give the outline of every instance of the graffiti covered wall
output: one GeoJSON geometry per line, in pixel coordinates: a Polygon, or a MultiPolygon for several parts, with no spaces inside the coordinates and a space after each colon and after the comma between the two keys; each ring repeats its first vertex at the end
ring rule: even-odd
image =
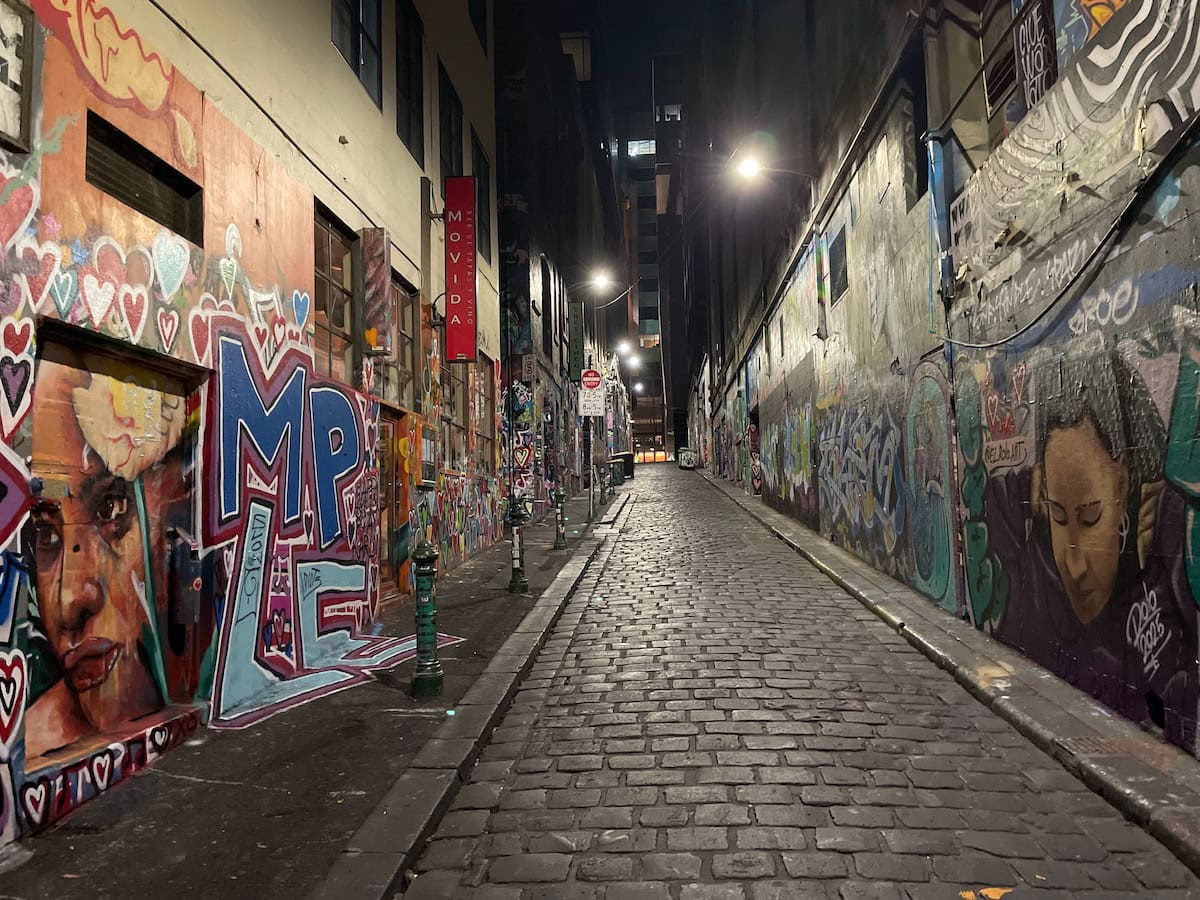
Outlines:
{"type": "MultiPolygon", "coordinates": [[[[331,314],[314,278],[314,198],[105,5],[34,0],[37,71],[20,73],[36,81],[32,152],[0,154],[0,546],[0,842],[40,829],[141,770],[191,735],[201,723],[238,729],[306,701],[352,686],[415,655],[415,639],[378,635],[381,539],[402,557],[418,530],[440,545],[444,565],[452,565],[496,540],[499,530],[496,446],[476,443],[478,429],[469,424],[471,467],[418,492],[421,424],[439,421],[439,342],[427,322],[419,346],[426,376],[420,414],[404,413],[384,449],[402,475],[400,516],[408,520],[381,537],[380,407],[372,392],[375,368],[368,362],[331,370],[321,337],[331,314]],[[91,139],[102,132],[137,145],[203,193],[203,224],[185,238],[93,186],[91,139]]],[[[392,328],[375,272],[370,323],[378,335],[392,328]]],[[[500,380],[473,370],[464,381],[471,398],[500,380]]],[[[498,399],[471,402],[475,417],[496,415],[498,399]]]]}
{"type": "Polygon", "coordinates": [[[1094,3],[1060,0],[1054,4],[1059,58],[1057,77],[978,170],[947,190],[945,218],[938,217],[921,179],[910,105],[901,89],[817,238],[803,255],[754,352],[743,361],[722,409],[713,410],[716,470],[750,488],[737,447],[745,423],[742,397],[757,397],[764,499],[1080,687],[1120,713],[1195,754],[1200,675],[1197,669],[1200,540],[1194,539],[1200,479],[1194,464],[1200,432],[1200,265],[1196,264],[1195,196],[1200,196],[1200,136],[1193,124],[1200,104],[1200,3],[1151,0],[1094,3]],[[953,301],[943,317],[942,247],[953,301]]]}
{"type": "Polygon", "coordinates": [[[952,311],[955,333],[974,342],[1004,341],[994,351],[967,350],[955,361],[966,580],[971,616],[981,626],[1140,724],[1161,729],[1168,739],[1195,753],[1198,692],[1195,556],[1190,543],[1195,500],[1196,392],[1194,342],[1200,268],[1194,264],[1196,227],[1188,218],[1200,180],[1200,142],[1188,123],[1200,107],[1200,76],[1189,62],[1200,49],[1196,3],[1140,2],[1079,5],[1065,32],[1077,51],[1062,79],[970,181],[955,204],[954,259],[971,267],[972,277],[952,311]],[[1055,162],[1073,172],[1074,189],[1062,192],[1037,160],[1046,134],[1056,137],[1055,162]],[[987,235],[1019,218],[1018,239],[996,246],[987,235]],[[1096,247],[1103,247],[1100,266],[1084,266],[1096,247]]]}

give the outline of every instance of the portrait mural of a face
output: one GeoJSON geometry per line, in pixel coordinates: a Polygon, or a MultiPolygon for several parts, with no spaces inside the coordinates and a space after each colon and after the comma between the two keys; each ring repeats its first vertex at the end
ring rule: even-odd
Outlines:
{"type": "Polygon", "coordinates": [[[1037,366],[1037,444],[1041,452],[1033,473],[1033,512],[1048,537],[1057,574],[1075,619],[1086,625],[1098,617],[1115,593],[1128,586],[1145,564],[1154,525],[1155,505],[1163,485],[1167,432],[1144,380],[1132,362],[1098,338],[1080,342],[1055,365],[1037,366]]]}
{"type": "Polygon", "coordinates": [[[1035,360],[1036,457],[1028,483],[1034,556],[1016,568],[1022,585],[998,631],[1034,658],[1142,724],[1162,728],[1169,739],[1190,750],[1195,744],[1197,616],[1183,561],[1186,500],[1165,476],[1168,441],[1167,424],[1143,373],[1160,352],[1091,335],[1069,342],[1051,356],[1035,360]]]}
{"type": "Polygon", "coordinates": [[[26,748],[33,757],[162,708],[168,698],[157,629],[165,586],[165,512],[183,492],[183,467],[177,449],[185,429],[186,401],[182,387],[171,378],[96,354],[79,354],[51,343],[39,363],[37,381],[39,415],[33,432],[35,466],[46,474],[44,489],[33,515],[37,600],[33,684],[42,689],[30,704],[26,748]]]}

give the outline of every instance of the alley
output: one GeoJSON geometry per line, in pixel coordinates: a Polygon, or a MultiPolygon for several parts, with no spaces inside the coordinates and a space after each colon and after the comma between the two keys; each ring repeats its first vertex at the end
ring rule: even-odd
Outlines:
{"type": "Polygon", "coordinates": [[[421,874],[404,896],[410,900],[459,897],[480,900],[751,900],[856,897],[1192,896],[1198,881],[1173,856],[968,694],[948,676],[696,474],[665,466],[645,466],[638,472],[627,517],[588,575],[417,866],[421,874]]]}

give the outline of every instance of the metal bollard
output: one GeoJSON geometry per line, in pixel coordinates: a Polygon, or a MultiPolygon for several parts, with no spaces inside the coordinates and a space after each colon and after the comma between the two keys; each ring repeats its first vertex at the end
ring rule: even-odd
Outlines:
{"type": "Polygon", "coordinates": [[[568,548],[566,533],[565,504],[566,492],[559,486],[553,492],[553,498],[556,509],[556,537],[553,550],[563,550],[568,548]]]}
{"type": "Polygon", "coordinates": [[[444,671],[438,656],[436,618],[437,614],[434,591],[439,553],[436,547],[424,538],[413,551],[412,556],[416,579],[416,602],[415,606],[417,663],[410,687],[410,695],[417,699],[438,696],[442,691],[444,671]]]}
{"type": "Polygon", "coordinates": [[[523,526],[528,520],[528,515],[520,501],[511,511],[509,516],[512,528],[512,572],[508,589],[512,593],[526,593],[529,589],[529,583],[524,568],[523,526]]]}

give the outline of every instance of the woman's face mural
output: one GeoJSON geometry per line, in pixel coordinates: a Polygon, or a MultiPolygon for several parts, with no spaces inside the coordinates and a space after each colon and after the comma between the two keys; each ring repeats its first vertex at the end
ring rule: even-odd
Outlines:
{"type": "Polygon", "coordinates": [[[185,413],[183,396],[161,390],[154,378],[102,358],[57,356],[40,362],[37,383],[34,470],[45,479],[47,489],[34,515],[38,611],[41,629],[62,677],[30,707],[29,754],[50,750],[91,731],[108,728],[162,707],[164,699],[152,673],[154,597],[165,548],[160,515],[164,479],[178,477],[178,468],[162,462],[182,434],[185,413]]]}
{"type": "Polygon", "coordinates": [[[1166,434],[1147,387],[1135,364],[1097,339],[1082,341],[1059,360],[1043,361],[1037,369],[1037,438],[1040,452],[1032,482],[1033,504],[1067,601],[1077,621],[1085,625],[1098,618],[1114,596],[1129,588],[1141,568],[1145,539],[1153,532],[1155,503],[1163,476],[1166,434]]]}
{"type": "Polygon", "coordinates": [[[1043,457],[1044,505],[1049,524],[1053,555],[1066,595],[1077,618],[1085,625],[1099,615],[1113,593],[1116,583],[1124,536],[1129,524],[1124,521],[1130,474],[1126,466],[1110,457],[1091,420],[1085,419],[1075,425],[1054,430],[1047,436],[1043,457]]]}

